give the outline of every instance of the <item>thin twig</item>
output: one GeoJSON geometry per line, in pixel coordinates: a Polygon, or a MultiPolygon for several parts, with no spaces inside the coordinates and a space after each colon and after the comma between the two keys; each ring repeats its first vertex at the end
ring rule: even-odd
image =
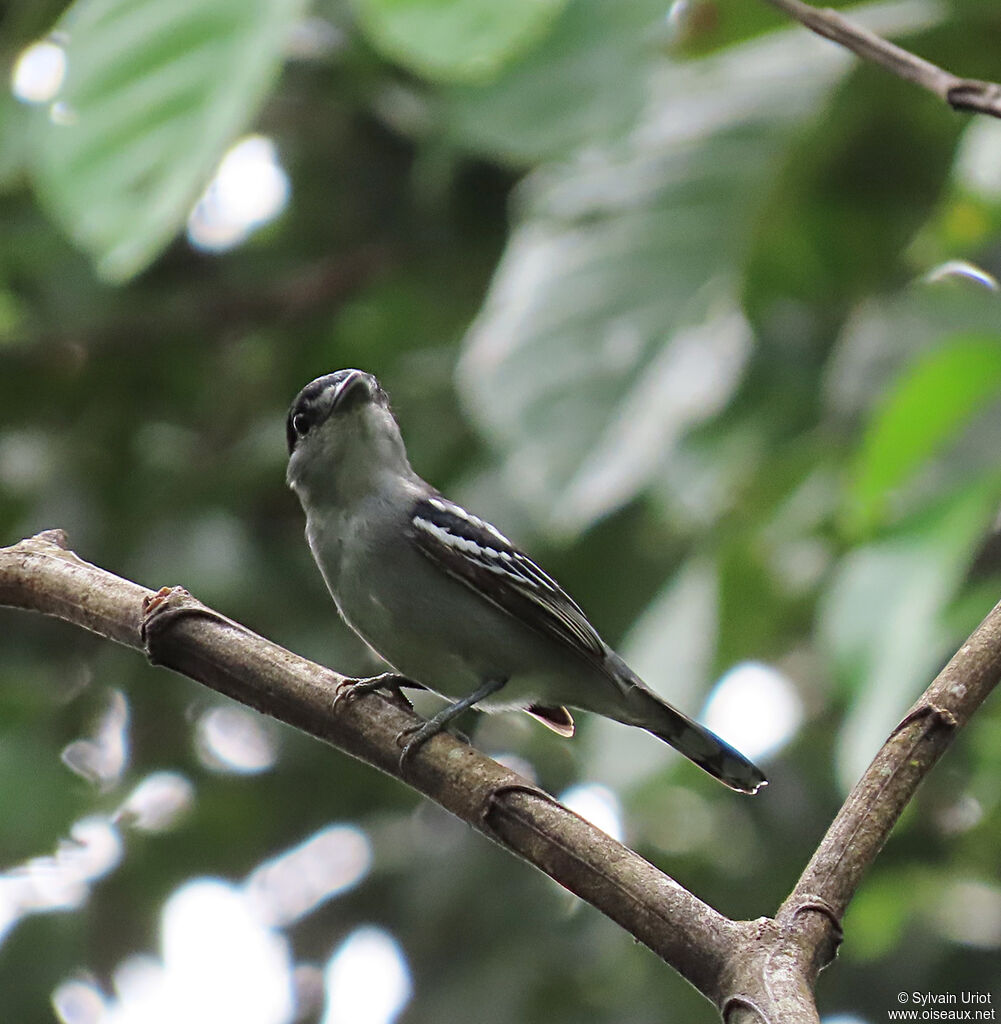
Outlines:
{"type": "Polygon", "coordinates": [[[816,33],[850,50],[863,59],[878,64],[899,77],[925,88],[958,110],[977,112],[1001,118],[1001,85],[993,82],[962,78],[886,40],[831,9],[819,9],[799,0],[766,0],[771,4],[816,33]]]}

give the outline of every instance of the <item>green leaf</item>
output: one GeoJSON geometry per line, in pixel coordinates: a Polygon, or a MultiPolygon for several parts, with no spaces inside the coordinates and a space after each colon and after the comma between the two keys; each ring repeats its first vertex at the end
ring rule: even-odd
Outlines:
{"type": "Polygon", "coordinates": [[[776,154],[845,64],[839,51],[790,32],[694,64],[664,67],[646,117],[623,143],[594,148],[574,161],[545,168],[528,179],[521,197],[522,212],[481,313],[466,339],[459,377],[471,413],[506,458],[509,471],[532,511],[551,528],[578,531],[629,501],[664,473],[686,432],[725,407],[739,383],[751,346],[750,332],[739,309],[737,280],[749,228],[757,212],[753,198],[766,182],[776,154]]]}
{"type": "Polygon", "coordinates": [[[442,106],[446,135],[454,145],[521,166],[566,155],[585,142],[592,145],[617,136],[633,123],[646,97],[651,73],[660,57],[653,43],[654,27],[663,19],[664,5],[656,0],[636,0],[628,4],[611,4],[603,0],[572,0],[543,40],[506,66],[489,84],[454,85],[444,92],[442,106]]]}
{"type": "Polygon", "coordinates": [[[860,524],[871,524],[883,517],[890,495],[926,462],[941,451],[967,421],[987,402],[1001,394],[1001,336],[988,337],[964,337],[953,339],[937,350],[919,359],[897,382],[873,417],[867,429],[855,463],[854,480],[848,495],[850,512],[860,524]]]}
{"type": "Polygon", "coordinates": [[[568,0],[510,0],[499,4],[490,0],[353,0],[360,24],[376,47],[391,59],[430,79],[445,81],[483,81],[494,77],[504,65],[545,35],[568,0]]]}
{"type": "Polygon", "coordinates": [[[61,20],[57,32],[66,38],[68,74],[53,117],[37,112],[34,166],[35,183],[41,201],[79,246],[93,257],[99,275],[114,282],[126,279],[146,267],[174,236],[232,138],[252,121],[278,70],[288,31],[303,10],[304,0],[78,0],[61,20]]]}
{"type": "Polygon", "coordinates": [[[839,418],[868,418],[872,407],[894,388],[897,380],[918,355],[935,351],[946,336],[999,337],[998,325],[1001,320],[1001,301],[997,294],[967,280],[950,279],[932,283],[923,281],[890,293],[877,296],[860,304],[844,327],[829,361],[825,385],[826,397],[832,412],[839,418]]]}

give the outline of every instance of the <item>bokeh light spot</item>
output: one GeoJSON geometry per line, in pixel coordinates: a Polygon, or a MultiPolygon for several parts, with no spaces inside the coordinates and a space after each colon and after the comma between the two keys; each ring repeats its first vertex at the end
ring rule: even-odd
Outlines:
{"type": "Polygon", "coordinates": [[[952,279],[972,282],[992,292],[998,292],[1001,288],[996,278],[987,271],[969,261],[960,259],[953,259],[944,262],[933,268],[924,275],[923,279],[925,283],[933,284],[952,279]]]}
{"type": "Polygon", "coordinates": [[[286,939],[257,921],[239,888],[217,879],[196,879],[173,892],[161,914],[162,960],[149,955],[135,955],[122,962],[113,973],[114,997],[109,997],[100,1024],[174,1024],[181,1019],[187,1024],[217,1024],[221,1021],[238,1021],[242,1024],[289,1024],[293,1017],[292,963],[286,939]]]}
{"type": "Polygon", "coordinates": [[[331,956],[326,968],[327,1004],[320,1024],[391,1024],[406,1005],[412,993],[410,972],[403,950],[388,932],[373,926],[363,926],[352,933],[331,956]]]}
{"type": "Polygon", "coordinates": [[[187,234],[191,246],[204,251],[221,252],[234,248],[246,240],[253,231],[274,219],[284,210],[290,197],[291,187],[287,174],[281,164],[273,141],[261,135],[250,135],[238,141],[224,156],[213,178],[195,204],[188,219],[187,234]]]}
{"type": "Polygon", "coordinates": [[[571,810],[619,842],[623,841],[624,834],[621,808],[618,798],[609,788],[596,784],[580,784],[569,788],[559,797],[560,801],[571,810]]]}
{"type": "Polygon", "coordinates": [[[105,789],[113,788],[120,780],[129,761],[129,706],[121,691],[113,690],[109,692],[106,708],[99,717],[90,736],[73,741],[61,751],[62,762],[79,776],[105,789]]]}
{"type": "Polygon", "coordinates": [[[25,103],[42,104],[50,102],[58,93],[65,79],[67,67],[66,50],[54,40],[48,39],[31,44],[19,54],[11,73],[11,88],[15,97],[25,103]]]}
{"type": "Polygon", "coordinates": [[[106,817],[92,816],[79,820],[70,828],[70,838],[61,840],[54,855],[34,858],[0,875],[0,943],[19,921],[31,914],[51,911],[76,909],[86,901],[92,883],[114,869],[121,859],[122,849],[119,833],[106,817]]]}
{"type": "Polygon", "coordinates": [[[710,695],[705,708],[704,721],[707,726],[751,759],[761,757],[781,747],[796,733],[804,718],[802,701],[790,680],[776,668],[757,662],[742,662],[723,675],[710,695]]]}
{"type": "Polygon", "coordinates": [[[233,706],[217,706],[202,714],[195,728],[195,741],[198,754],[204,765],[216,771],[247,775],[260,773],[273,767],[277,757],[277,749],[273,734],[260,716],[248,710],[233,706]]]}
{"type": "Polygon", "coordinates": [[[102,1024],[106,1009],[104,995],[92,982],[80,979],[75,979],[60,984],[53,993],[51,1001],[55,1012],[62,1024],[102,1024]]]}
{"type": "Polygon", "coordinates": [[[356,825],[342,824],[327,827],[292,849],[260,865],[246,880],[246,889],[249,900],[262,920],[269,924],[279,926],[287,925],[310,912],[326,900],[356,885],[369,871],[372,860],[371,845],[365,833],[356,825]]]}
{"type": "Polygon", "coordinates": [[[948,884],[938,897],[935,918],[940,930],[946,937],[959,944],[986,950],[1001,948],[1001,889],[997,885],[975,880],[957,880],[948,884]]]}
{"type": "Polygon", "coordinates": [[[120,819],[132,827],[149,832],[163,831],[173,826],[178,818],[193,805],[195,793],[192,783],[181,774],[169,771],[160,771],[146,776],[132,791],[116,812],[116,820],[120,819]]]}

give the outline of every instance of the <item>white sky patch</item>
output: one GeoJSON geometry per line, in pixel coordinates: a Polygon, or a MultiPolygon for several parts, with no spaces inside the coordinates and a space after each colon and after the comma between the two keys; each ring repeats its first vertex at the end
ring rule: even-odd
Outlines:
{"type": "Polygon", "coordinates": [[[195,730],[195,742],[198,755],[204,765],[216,771],[247,775],[260,773],[272,768],[277,758],[277,747],[273,733],[259,714],[234,706],[218,706],[207,711],[199,717],[195,730]]]}
{"type": "Polygon", "coordinates": [[[167,901],[161,914],[162,958],[138,954],[121,963],[113,974],[114,995],[107,998],[98,1024],[217,1024],[221,1021],[239,1021],[243,1024],[290,1024],[294,1015],[291,956],[286,939],[257,921],[239,888],[221,880],[196,879],[176,890],[167,901]]]}
{"type": "MultiPolygon", "coordinates": [[[[279,928],[291,924],[334,895],[358,883],[370,869],[372,857],[369,839],[356,825],[341,824],[325,827],[296,847],[260,865],[243,884],[218,879],[194,878],[175,890],[162,907],[160,952],[131,955],[114,970],[110,992],[88,973],[81,972],[55,988],[51,1003],[62,1024],[214,1024],[233,1020],[245,1024],[293,1024],[298,1001],[312,989],[311,1006],[327,1003],[325,1021],[340,1024],[391,1024],[411,996],[409,967],[398,945],[386,932],[370,927],[357,930],[335,952],[322,975],[319,968],[296,968],[287,939],[279,928]]],[[[146,792],[154,805],[165,792],[171,805],[182,788],[172,784],[184,778],[166,772],[154,774],[138,786],[125,804],[146,792]]],[[[86,897],[86,886],[54,893],[65,904],[86,897]]],[[[0,937],[4,929],[5,876],[0,875],[0,937]]],[[[79,844],[92,823],[82,822],[73,830],[79,844]]],[[[91,875],[113,863],[106,855],[89,869],[91,875]]],[[[93,822],[117,837],[109,822],[93,822]]]]}
{"type": "Polygon", "coordinates": [[[803,721],[803,704],[795,688],[788,678],[774,667],[757,662],[744,662],[735,666],[723,675],[710,695],[706,705],[703,720],[708,727],[751,759],[758,758],[777,750],[795,734],[803,721]]]}
{"type": "Polygon", "coordinates": [[[391,1024],[406,1005],[412,994],[410,970],[401,947],[389,933],[375,926],[364,926],[351,933],[332,955],[325,969],[327,1001],[321,1024],[391,1024]]]}
{"type": "Polygon", "coordinates": [[[265,136],[255,134],[245,137],[234,144],[224,156],[215,175],[193,207],[188,219],[187,234],[191,246],[204,251],[223,252],[236,247],[245,241],[252,232],[276,218],[287,206],[291,192],[290,180],[281,163],[274,142],[265,136]]]}
{"type": "Polygon", "coordinates": [[[621,806],[617,797],[609,788],[598,784],[581,784],[569,788],[559,796],[560,802],[611,837],[621,842],[624,837],[621,806]]]}
{"type": "Polygon", "coordinates": [[[15,97],[25,103],[44,104],[52,101],[59,92],[65,79],[67,68],[66,50],[54,39],[45,39],[32,44],[22,51],[15,62],[11,74],[11,88],[15,97]]]}
{"type": "Polygon", "coordinates": [[[249,903],[262,921],[273,926],[286,926],[312,911],[328,899],[357,885],[370,870],[372,859],[371,845],[365,833],[356,825],[340,824],[324,828],[296,847],[260,865],[246,878],[245,889],[249,903]]]}
{"type": "Polygon", "coordinates": [[[117,867],[122,855],[121,839],[118,832],[107,818],[95,816],[77,821],[70,830],[70,837],[60,841],[54,855],[37,857],[0,874],[0,946],[6,935],[20,920],[35,913],[74,909],[82,905],[89,895],[91,884],[117,867]]]}

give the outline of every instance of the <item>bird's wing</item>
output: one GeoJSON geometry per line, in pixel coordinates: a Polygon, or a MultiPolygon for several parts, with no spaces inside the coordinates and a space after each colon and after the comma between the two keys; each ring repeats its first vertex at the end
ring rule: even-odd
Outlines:
{"type": "Polygon", "coordinates": [[[417,500],[411,519],[414,537],[420,550],[451,576],[534,630],[562,642],[577,653],[603,666],[608,649],[580,608],[555,581],[492,526],[453,503],[436,494],[417,500]]]}

